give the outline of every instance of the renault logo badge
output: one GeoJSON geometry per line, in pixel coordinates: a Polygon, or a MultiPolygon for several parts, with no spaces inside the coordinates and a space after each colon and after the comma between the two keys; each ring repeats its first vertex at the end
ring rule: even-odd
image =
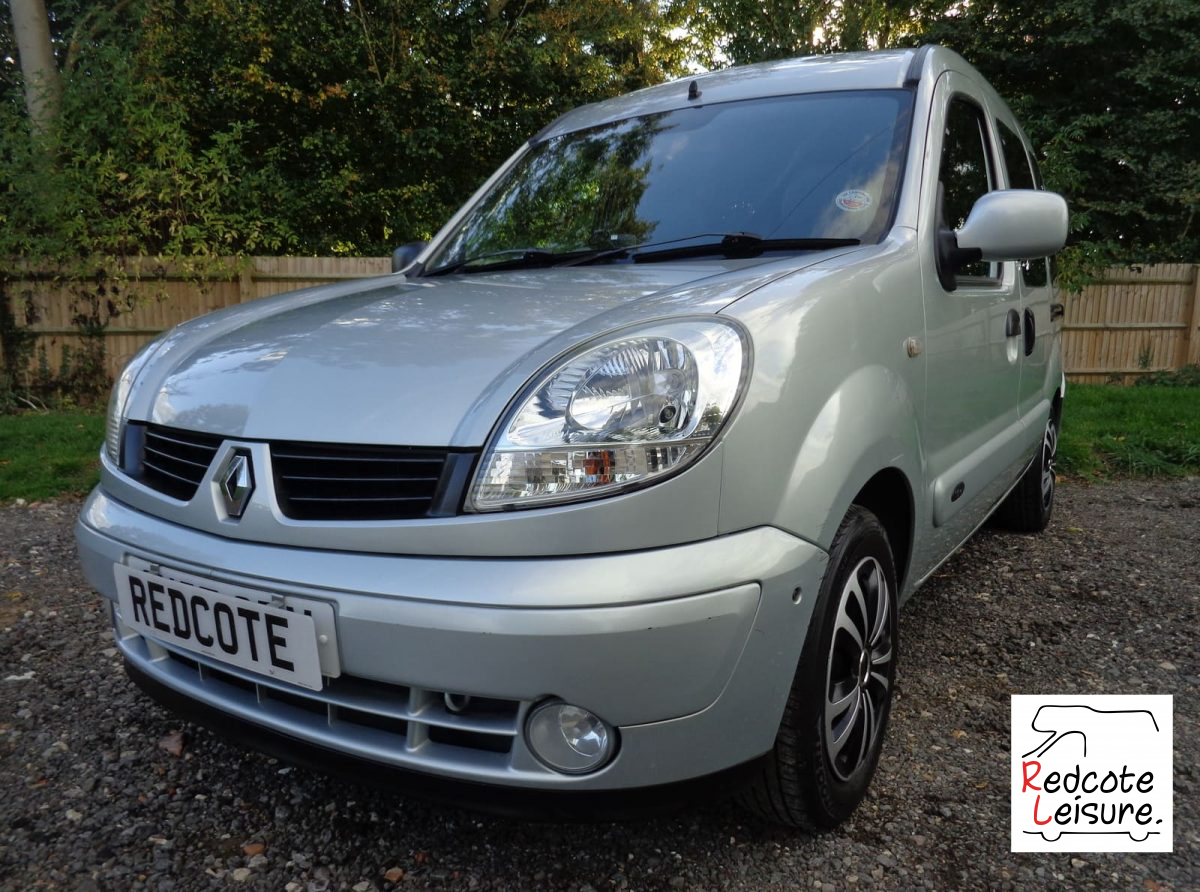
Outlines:
{"type": "Polygon", "coordinates": [[[253,491],[254,485],[250,454],[243,450],[235,450],[229,456],[215,478],[227,515],[232,518],[240,518],[243,513],[253,491]]]}

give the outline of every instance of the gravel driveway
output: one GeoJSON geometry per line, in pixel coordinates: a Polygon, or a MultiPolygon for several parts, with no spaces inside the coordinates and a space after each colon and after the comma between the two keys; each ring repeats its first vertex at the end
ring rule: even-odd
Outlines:
{"type": "Polygon", "coordinates": [[[898,698],[874,791],[851,823],[817,839],[764,826],[731,805],[716,803],[703,812],[622,824],[560,825],[518,822],[432,807],[354,787],[244,751],[180,722],[142,696],[123,676],[99,603],[76,568],[71,527],[78,505],[70,502],[0,510],[0,889],[89,889],[544,889],[600,892],[607,889],[1025,889],[1037,885],[1086,889],[1177,890],[1200,888],[1200,802],[1197,773],[1200,667],[1200,480],[1063,486],[1052,529],[1041,538],[982,532],[903,611],[898,698]],[[1156,855],[1011,855],[1007,776],[1009,693],[1090,693],[1171,693],[1175,695],[1175,853],[1156,855]],[[182,756],[159,746],[173,731],[183,731],[182,756]]]}

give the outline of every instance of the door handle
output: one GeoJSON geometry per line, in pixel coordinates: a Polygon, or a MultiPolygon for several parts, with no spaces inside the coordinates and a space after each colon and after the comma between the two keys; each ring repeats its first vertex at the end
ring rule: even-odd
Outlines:
{"type": "Polygon", "coordinates": [[[1016,309],[1009,309],[1006,318],[1005,333],[1006,337],[1015,337],[1021,333],[1021,322],[1020,315],[1016,309]]]}
{"type": "Polygon", "coordinates": [[[1036,329],[1035,318],[1032,310],[1026,308],[1024,312],[1025,331],[1024,336],[1024,352],[1026,356],[1030,356],[1034,351],[1036,344],[1036,329]]]}

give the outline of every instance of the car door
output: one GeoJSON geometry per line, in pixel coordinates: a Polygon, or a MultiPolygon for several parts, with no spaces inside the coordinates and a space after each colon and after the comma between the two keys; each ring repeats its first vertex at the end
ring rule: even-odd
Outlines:
{"type": "MultiPolygon", "coordinates": [[[[1036,432],[1040,432],[1045,420],[1047,394],[1052,393],[1057,382],[1048,381],[1051,371],[1050,363],[1055,325],[1053,309],[1053,293],[1049,258],[1033,258],[1019,264],[1018,286],[1021,298],[1022,333],[1022,354],[1018,410],[1023,421],[1036,432]]],[[[1005,169],[1007,189],[1042,189],[1035,161],[1015,125],[998,116],[995,123],[1005,169]]]]}
{"type": "Polygon", "coordinates": [[[960,228],[978,197],[1002,186],[994,136],[982,92],[968,76],[951,71],[940,77],[934,95],[920,213],[924,296],[926,323],[927,391],[924,437],[935,536],[947,550],[973,531],[1016,478],[1023,444],[1018,408],[1021,362],[1019,327],[1021,304],[1016,263],[976,263],[959,270],[953,291],[944,287],[937,274],[936,231],[941,226],[960,228]]]}

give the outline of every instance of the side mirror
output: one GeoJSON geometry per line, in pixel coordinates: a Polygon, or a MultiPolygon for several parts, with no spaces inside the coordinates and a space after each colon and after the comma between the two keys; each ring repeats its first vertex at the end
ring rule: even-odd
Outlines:
{"type": "Polygon", "coordinates": [[[975,261],[1011,261],[1050,256],[1063,248],[1068,234],[1068,208],[1065,200],[1058,194],[1040,190],[999,190],[982,195],[974,204],[963,227],[955,232],[940,226],[937,237],[938,275],[947,291],[955,290],[954,274],[964,266],[975,261]]]}
{"type": "Polygon", "coordinates": [[[959,248],[978,249],[982,260],[993,261],[1022,260],[1050,256],[1063,248],[1068,234],[1068,208],[1065,200],[1059,194],[1038,190],[1002,190],[986,194],[976,201],[964,225],[956,234],[959,248]]]}
{"type": "Polygon", "coordinates": [[[403,271],[413,264],[416,259],[428,244],[425,240],[405,244],[393,251],[391,267],[393,273],[403,271]]]}

